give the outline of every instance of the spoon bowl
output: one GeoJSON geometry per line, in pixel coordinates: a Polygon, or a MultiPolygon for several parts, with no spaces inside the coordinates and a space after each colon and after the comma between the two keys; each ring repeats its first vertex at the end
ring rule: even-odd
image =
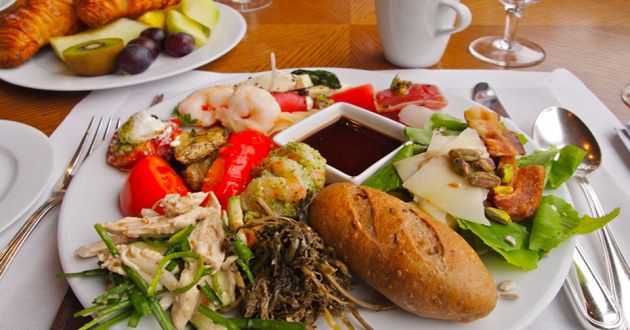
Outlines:
{"type": "MultiPolygon", "coordinates": [[[[587,326],[602,329],[615,329],[622,325],[625,319],[630,323],[630,269],[608,225],[598,231],[606,259],[609,281],[615,299],[610,299],[610,294],[595,271],[591,269],[578,244],[577,248],[578,258],[574,264],[578,264],[567,280],[566,288],[573,299],[575,309],[587,322],[587,326]],[[579,269],[580,261],[587,267],[579,269]],[[590,275],[586,269],[590,270],[590,275]]],[[[584,193],[592,215],[597,218],[606,215],[594,190],[587,179],[587,175],[601,166],[602,155],[597,141],[585,123],[570,111],[560,107],[549,107],[541,112],[535,122],[533,130],[533,138],[539,145],[547,147],[553,145],[560,148],[570,144],[583,148],[587,153],[578,168],[573,178],[584,193]]]]}
{"type": "Polygon", "coordinates": [[[602,158],[600,149],[596,139],[584,122],[573,113],[563,108],[554,106],[544,109],[538,116],[535,122],[533,132],[533,140],[543,147],[548,147],[551,145],[561,148],[567,145],[574,145],[583,148],[587,153],[578,169],[584,175],[592,172],[600,166],[602,158]]]}

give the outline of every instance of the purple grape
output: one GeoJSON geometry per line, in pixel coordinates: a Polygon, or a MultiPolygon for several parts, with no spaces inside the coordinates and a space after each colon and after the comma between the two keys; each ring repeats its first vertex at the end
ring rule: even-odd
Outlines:
{"type": "Polygon", "coordinates": [[[140,37],[143,37],[148,38],[153,40],[157,43],[160,50],[162,49],[162,45],[166,35],[163,29],[154,27],[150,28],[148,28],[143,31],[140,35],[140,37]]]}
{"type": "Polygon", "coordinates": [[[119,69],[125,72],[132,74],[136,74],[140,73],[144,71],[150,66],[153,61],[152,53],[149,49],[141,45],[135,44],[129,44],[120,52],[117,58],[116,62],[119,69]]]}
{"type": "Polygon", "coordinates": [[[152,39],[144,37],[141,37],[134,39],[129,42],[128,45],[139,45],[145,47],[150,50],[153,58],[154,60],[159,54],[160,48],[157,42],[152,39]]]}
{"type": "Polygon", "coordinates": [[[175,32],[177,33],[172,33],[167,36],[164,41],[164,48],[167,54],[176,57],[181,57],[186,55],[190,53],[194,50],[195,44],[195,40],[190,34],[182,32],[175,32]]]}

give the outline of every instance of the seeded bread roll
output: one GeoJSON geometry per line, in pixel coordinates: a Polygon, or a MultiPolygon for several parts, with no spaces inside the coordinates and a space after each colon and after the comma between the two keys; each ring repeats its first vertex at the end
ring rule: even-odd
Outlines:
{"type": "Polygon", "coordinates": [[[336,183],[326,187],[315,198],[310,207],[310,224],[319,234],[327,245],[333,248],[340,259],[349,265],[354,273],[401,308],[419,316],[430,318],[466,322],[486,316],[494,309],[497,301],[497,293],[493,278],[472,248],[452,229],[419,210],[388,194],[371,188],[344,183],[336,183]]]}

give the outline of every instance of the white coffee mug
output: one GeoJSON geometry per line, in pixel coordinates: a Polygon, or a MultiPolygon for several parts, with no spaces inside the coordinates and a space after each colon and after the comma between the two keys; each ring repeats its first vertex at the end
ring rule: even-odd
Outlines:
{"type": "Polygon", "coordinates": [[[451,34],[461,31],[470,25],[472,17],[470,10],[457,0],[376,0],[376,12],[381,42],[385,57],[389,62],[401,67],[427,67],[438,63],[446,48],[451,34]],[[458,25],[453,27],[456,16],[459,20],[458,25]]]}

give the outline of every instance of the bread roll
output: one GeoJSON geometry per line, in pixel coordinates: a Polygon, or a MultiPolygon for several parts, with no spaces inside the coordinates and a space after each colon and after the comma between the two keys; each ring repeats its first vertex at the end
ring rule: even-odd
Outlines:
{"type": "Polygon", "coordinates": [[[14,10],[8,9],[0,14],[0,68],[9,68],[16,67],[29,59],[43,46],[47,44],[52,37],[70,34],[78,29],[78,20],[73,7],[73,0],[25,0],[14,10]]]}
{"type": "Polygon", "coordinates": [[[486,316],[494,309],[498,297],[493,278],[473,249],[454,231],[445,224],[433,219],[418,209],[388,194],[372,188],[344,183],[337,183],[325,187],[315,198],[310,207],[310,224],[319,234],[327,245],[333,248],[340,259],[349,265],[354,273],[401,308],[422,317],[467,322],[486,316]]]}

